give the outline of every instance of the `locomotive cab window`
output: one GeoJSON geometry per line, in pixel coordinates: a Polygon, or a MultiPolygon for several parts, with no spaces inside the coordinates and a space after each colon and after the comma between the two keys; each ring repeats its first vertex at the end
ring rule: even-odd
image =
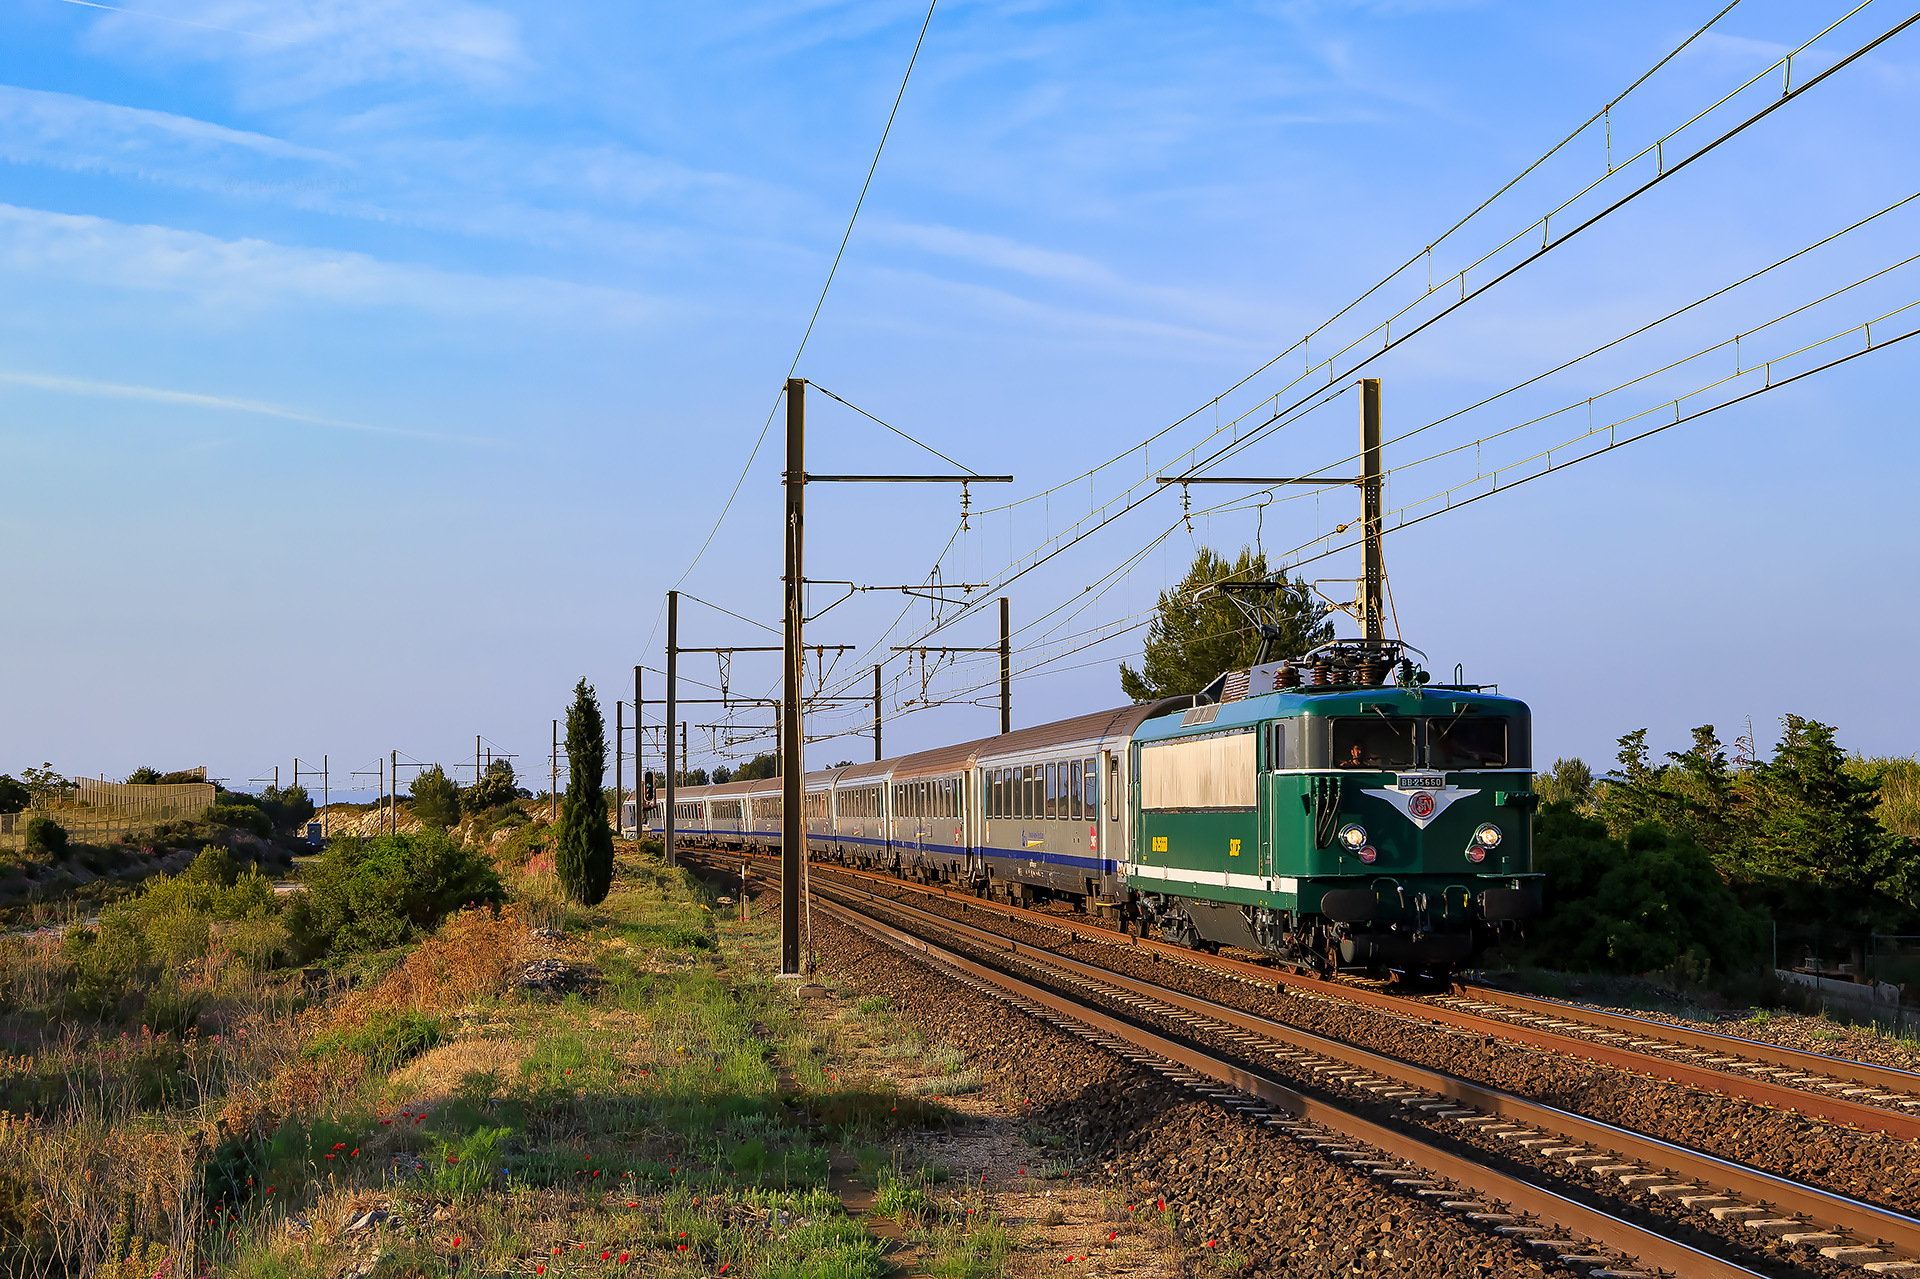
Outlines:
{"type": "Polygon", "coordinates": [[[1416,734],[1417,720],[1371,715],[1364,718],[1342,718],[1331,721],[1332,767],[1339,769],[1370,769],[1411,768],[1417,764],[1416,734]]]}
{"type": "Polygon", "coordinates": [[[1429,720],[1428,741],[1429,766],[1437,769],[1473,769],[1504,768],[1509,766],[1507,720],[1460,715],[1445,719],[1437,718],[1429,720]]]}

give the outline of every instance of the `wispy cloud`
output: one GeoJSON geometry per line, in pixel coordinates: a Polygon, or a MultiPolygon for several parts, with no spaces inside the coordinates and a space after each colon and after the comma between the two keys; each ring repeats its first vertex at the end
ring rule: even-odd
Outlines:
{"type": "Polygon", "coordinates": [[[113,287],[166,291],[189,296],[203,304],[245,310],[288,300],[317,301],[355,307],[412,307],[451,316],[507,316],[549,324],[633,324],[657,317],[665,310],[658,301],[629,291],[529,276],[488,277],[383,261],[363,253],[289,246],[257,239],[222,239],[199,232],[161,226],[124,224],[93,216],[61,214],[0,204],[0,270],[113,287]]]}
{"type": "Polygon", "coordinates": [[[120,105],[68,94],[0,85],[0,158],[18,163],[163,181],[199,189],[231,191],[296,186],[318,189],[343,185],[352,167],[342,156],[256,132],[240,130],[188,116],[120,105]]]}
{"type": "Polygon", "coordinates": [[[77,378],[6,370],[0,370],[0,383],[99,398],[131,400],[268,417],[323,428],[388,435],[475,446],[488,446],[497,443],[482,438],[400,427],[354,422],[313,414],[280,405],[255,400],[77,378]]]}
{"type": "Polygon", "coordinates": [[[139,5],[102,11],[90,38],[104,50],[171,59],[237,63],[256,95],[296,101],[356,83],[434,79],[495,83],[526,63],[515,18],[499,9],[462,0],[143,0],[139,5]]]}

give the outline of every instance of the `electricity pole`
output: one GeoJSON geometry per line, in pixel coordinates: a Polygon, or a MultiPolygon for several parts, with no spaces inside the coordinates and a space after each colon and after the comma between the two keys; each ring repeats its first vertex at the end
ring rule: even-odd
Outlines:
{"type": "Polygon", "coordinates": [[[389,768],[390,792],[389,797],[389,834],[397,834],[397,750],[392,750],[389,768]]]}
{"type": "Polygon", "coordinates": [[[1292,484],[1319,486],[1351,485],[1361,489],[1363,568],[1356,608],[1365,641],[1384,642],[1384,589],[1385,575],[1382,546],[1381,380],[1374,377],[1359,380],[1362,405],[1362,475],[1355,477],[1240,477],[1199,475],[1157,476],[1156,484],[1234,484],[1262,486],[1292,484]]]}
{"type": "Polygon", "coordinates": [[[1382,598],[1384,573],[1381,549],[1381,382],[1376,377],[1361,381],[1363,414],[1363,456],[1362,495],[1364,538],[1364,559],[1362,601],[1364,638],[1373,642],[1385,639],[1382,598]]]}
{"type": "Polygon", "coordinates": [[[688,725],[683,719],[680,723],[681,748],[680,755],[681,772],[684,776],[689,770],[688,725]]]}
{"type": "Polygon", "coordinates": [[[782,479],[786,489],[785,560],[783,623],[785,658],[783,707],[780,725],[782,746],[782,799],[781,976],[800,974],[800,908],[802,867],[805,859],[805,821],[802,807],[805,739],[802,718],[804,577],[803,573],[804,487],[809,482],[961,483],[1012,482],[1012,476],[948,475],[807,475],[804,466],[804,378],[788,378],[786,385],[786,464],[782,479]]]}
{"type": "Polygon", "coordinates": [[[558,821],[557,767],[559,742],[558,733],[558,719],[552,721],[552,747],[550,757],[551,778],[550,783],[550,821],[558,821]]]}
{"type": "Polygon", "coordinates": [[[873,667],[874,689],[873,695],[874,711],[873,737],[874,741],[874,758],[876,762],[882,759],[882,667],[877,664],[873,667]]]}
{"type": "Polygon", "coordinates": [[[635,753],[635,840],[640,839],[644,832],[644,817],[642,786],[643,777],[644,723],[644,704],[642,684],[642,667],[636,663],[634,667],[634,704],[636,709],[634,727],[635,753]]]}
{"type": "Polygon", "coordinates": [[[623,722],[624,702],[616,699],[616,778],[614,811],[616,834],[622,830],[623,803],[622,795],[623,777],[624,720],[623,722]]]}
{"type": "Polygon", "coordinates": [[[1011,668],[1010,655],[1010,606],[1008,597],[999,597],[1000,638],[1001,730],[1002,736],[1011,732],[1010,689],[1011,668]]]}
{"type": "Polygon", "coordinates": [[[675,839],[675,771],[673,767],[672,732],[676,717],[677,679],[677,632],[678,590],[670,590],[668,594],[668,626],[666,660],[667,667],[664,728],[665,748],[663,753],[666,766],[663,818],[665,864],[669,867],[677,866],[675,839]]]}
{"type": "Polygon", "coordinates": [[[647,812],[640,806],[643,801],[639,792],[639,783],[645,774],[640,771],[645,768],[643,751],[647,748],[647,701],[639,688],[639,666],[634,666],[634,839],[639,839],[647,830],[647,812]]]}
{"type": "Polygon", "coordinates": [[[800,884],[805,834],[803,803],[804,739],[801,712],[803,645],[804,455],[804,379],[788,378],[786,385],[786,440],[783,603],[784,670],[781,726],[782,804],[781,976],[800,974],[800,884]]]}

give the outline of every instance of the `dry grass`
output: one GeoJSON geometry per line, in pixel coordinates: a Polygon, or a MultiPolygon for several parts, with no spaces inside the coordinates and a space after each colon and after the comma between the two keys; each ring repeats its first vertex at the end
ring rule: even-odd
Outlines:
{"type": "Polygon", "coordinates": [[[440,930],[428,937],[406,961],[369,990],[353,993],[325,1018],[327,1027],[334,1028],[362,1025],[377,1010],[409,1011],[432,1015],[452,1012],[504,991],[517,964],[524,958],[530,933],[518,906],[508,906],[496,916],[485,910],[465,910],[450,917],[440,930]]]}

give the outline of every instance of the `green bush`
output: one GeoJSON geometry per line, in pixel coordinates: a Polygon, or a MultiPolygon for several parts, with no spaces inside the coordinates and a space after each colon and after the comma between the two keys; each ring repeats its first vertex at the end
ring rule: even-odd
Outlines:
{"type": "Polygon", "coordinates": [[[1567,804],[1548,804],[1540,813],[1534,835],[1534,865],[1545,876],[1544,915],[1528,932],[1553,948],[1540,954],[1543,964],[1577,970],[1640,973],[1667,968],[1688,952],[1706,958],[1721,975],[1745,971],[1760,958],[1760,918],[1742,907],[1717,872],[1708,853],[1693,841],[1652,825],[1637,826],[1624,841],[1611,838],[1602,822],[1585,817],[1567,804]]]}
{"type": "Polygon", "coordinates": [[[263,839],[271,838],[273,832],[272,821],[262,809],[251,804],[223,803],[210,806],[206,811],[205,820],[217,824],[246,830],[263,839]]]}
{"type": "Polygon", "coordinates": [[[97,928],[71,928],[62,941],[62,951],[72,965],[68,996],[76,1011],[101,1019],[113,1012],[137,984],[149,976],[153,958],[151,947],[128,909],[114,909],[103,914],[97,928]]]}
{"type": "Polygon", "coordinates": [[[369,840],[342,836],[329,842],[319,865],[304,875],[305,892],[294,895],[287,911],[294,935],[318,953],[381,949],[408,941],[438,925],[446,915],[469,904],[500,904],[506,897],[497,872],[485,856],[454,843],[443,831],[430,828],[416,834],[393,834],[369,840]]]}
{"type": "Polygon", "coordinates": [[[364,1056],[374,1068],[388,1073],[440,1044],[445,1037],[442,1023],[413,1010],[376,1010],[365,1025],[329,1031],[315,1038],[303,1052],[310,1059],[346,1052],[364,1056]]]}
{"type": "Polygon", "coordinates": [[[493,761],[478,782],[460,793],[461,806],[468,812],[477,812],[513,801],[517,796],[516,777],[509,761],[503,759],[493,761]]]}
{"type": "Polygon", "coordinates": [[[52,857],[64,855],[68,847],[68,833],[50,817],[39,816],[31,819],[25,829],[25,847],[30,852],[52,857]]]}

